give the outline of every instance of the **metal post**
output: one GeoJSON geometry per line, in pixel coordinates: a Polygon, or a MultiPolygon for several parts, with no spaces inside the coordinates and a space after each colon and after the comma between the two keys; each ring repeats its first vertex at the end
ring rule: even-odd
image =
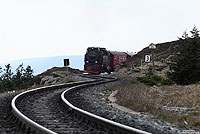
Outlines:
{"type": "Polygon", "coordinates": [[[142,59],[141,60],[141,76],[143,74],[143,70],[142,59]]]}
{"type": "Polygon", "coordinates": [[[152,51],[152,58],[153,70],[153,76],[155,74],[155,70],[154,57],[154,48],[152,51]]]}
{"type": "Polygon", "coordinates": [[[155,74],[155,70],[154,57],[154,52],[156,48],[156,45],[152,43],[149,45],[149,49],[153,50],[152,51],[152,58],[153,70],[152,69],[153,76],[155,74]]]}
{"type": "Polygon", "coordinates": [[[68,69],[69,63],[69,59],[64,59],[64,66],[66,67],[67,73],[66,71],[66,76],[70,75],[69,74],[68,69]]]}
{"type": "Polygon", "coordinates": [[[67,71],[66,76],[70,75],[69,74],[68,70],[68,66],[66,66],[67,71]]]}

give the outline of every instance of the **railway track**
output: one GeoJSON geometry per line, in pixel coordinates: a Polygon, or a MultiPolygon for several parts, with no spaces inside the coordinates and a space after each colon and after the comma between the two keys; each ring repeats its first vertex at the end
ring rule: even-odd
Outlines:
{"type": "MultiPolygon", "coordinates": [[[[112,78],[93,76],[94,80],[64,84],[34,89],[20,94],[14,97],[12,101],[12,112],[16,119],[15,120],[19,125],[21,129],[20,133],[38,133],[45,134],[43,133],[54,134],[74,133],[79,134],[111,134],[120,133],[145,134],[149,134],[149,133],[130,127],[111,121],[88,112],[74,106],[67,101],[66,95],[82,88],[113,81],[116,80],[112,78]]],[[[86,77],[91,77],[89,76],[83,76],[86,77]]]]}

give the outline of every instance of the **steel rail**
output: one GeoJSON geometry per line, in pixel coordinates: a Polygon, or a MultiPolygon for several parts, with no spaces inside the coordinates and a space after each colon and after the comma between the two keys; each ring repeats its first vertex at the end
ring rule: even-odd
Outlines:
{"type": "MultiPolygon", "coordinates": [[[[100,125],[106,124],[106,126],[110,126],[110,128],[114,128],[116,130],[121,132],[121,130],[127,134],[151,134],[151,133],[131,127],[118,123],[96,115],[87,111],[81,109],[77,107],[76,107],[73,105],[65,98],[65,94],[70,93],[68,92],[72,92],[72,90],[76,90],[82,88],[92,86],[97,84],[97,83],[90,83],[92,84],[88,84],[78,85],[74,87],[72,87],[66,90],[61,94],[61,98],[65,104],[69,106],[75,113],[82,116],[83,117],[88,119],[88,118],[93,121],[102,124],[100,125]]],[[[105,81],[101,82],[99,82],[98,84],[105,83],[107,82],[105,81]]],[[[115,80],[115,78],[108,78],[112,80],[111,81],[115,80]]],[[[107,77],[103,77],[101,78],[105,78],[107,77]]]]}
{"type": "Polygon", "coordinates": [[[50,130],[35,122],[29,118],[25,116],[22,112],[19,111],[16,105],[17,101],[18,101],[24,97],[25,96],[29,94],[31,94],[45,90],[51,90],[59,88],[63,88],[67,87],[74,86],[82,84],[91,83],[99,81],[101,81],[101,79],[96,80],[84,81],[70,83],[66,84],[62,84],[49,86],[38,88],[37,88],[23,92],[17,95],[12,99],[11,104],[12,112],[17,119],[20,121],[23,127],[24,125],[27,130],[30,129],[36,132],[36,133],[43,134],[56,134],[56,133],[50,130]]]}

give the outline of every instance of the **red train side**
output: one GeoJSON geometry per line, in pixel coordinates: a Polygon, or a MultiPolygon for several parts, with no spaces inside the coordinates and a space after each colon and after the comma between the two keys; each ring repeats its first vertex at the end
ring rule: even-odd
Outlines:
{"type": "Polygon", "coordinates": [[[123,52],[110,51],[112,61],[111,59],[111,68],[114,70],[116,67],[117,66],[121,64],[121,63],[126,61],[127,59],[127,54],[123,52]]]}

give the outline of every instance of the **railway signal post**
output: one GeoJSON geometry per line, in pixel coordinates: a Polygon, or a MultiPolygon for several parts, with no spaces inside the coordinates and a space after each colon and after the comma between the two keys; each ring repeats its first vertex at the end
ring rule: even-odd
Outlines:
{"type": "Polygon", "coordinates": [[[67,71],[66,75],[68,76],[69,74],[68,69],[69,63],[69,59],[64,59],[64,66],[66,67],[67,71]]]}

